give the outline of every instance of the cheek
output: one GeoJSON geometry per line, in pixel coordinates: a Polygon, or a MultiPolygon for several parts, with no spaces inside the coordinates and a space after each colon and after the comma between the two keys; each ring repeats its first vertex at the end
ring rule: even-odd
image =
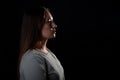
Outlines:
{"type": "Polygon", "coordinates": [[[51,32],[49,27],[44,27],[42,30],[42,36],[46,38],[48,38],[50,36],[51,32]]]}

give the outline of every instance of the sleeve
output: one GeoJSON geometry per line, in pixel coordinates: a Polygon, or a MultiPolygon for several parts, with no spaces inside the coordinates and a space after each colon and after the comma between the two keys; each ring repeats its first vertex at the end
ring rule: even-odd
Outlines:
{"type": "Polygon", "coordinates": [[[42,59],[39,59],[39,60],[34,57],[35,58],[30,58],[25,61],[23,66],[23,70],[24,80],[46,80],[46,74],[45,67],[44,63],[42,59]]]}

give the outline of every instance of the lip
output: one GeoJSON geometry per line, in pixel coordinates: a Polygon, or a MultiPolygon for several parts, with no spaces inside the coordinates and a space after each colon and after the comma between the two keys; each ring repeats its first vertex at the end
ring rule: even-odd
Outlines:
{"type": "Polygon", "coordinates": [[[56,31],[52,31],[52,34],[56,34],[56,31]]]}
{"type": "Polygon", "coordinates": [[[51,32],[54,33],[56,33],[56,31],[51,32]]]}
{"type": "Polygon", "coordinates": [[[54,28],[49,29],[53,32],[56,32],[56,29],[54,28]]]}

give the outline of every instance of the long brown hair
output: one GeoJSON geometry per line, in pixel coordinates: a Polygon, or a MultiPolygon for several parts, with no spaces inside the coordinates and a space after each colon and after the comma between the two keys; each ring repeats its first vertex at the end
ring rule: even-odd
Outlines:
{"type": "Polygon", "coordinates": [[[30,8],[26,9],[23,16],[21,29],[21,33],[20,40],[21,38],[20,43],[20,51],[18,63],[18,78],[20,78],[19,71],[20,62],[23,55],[28,49],[33,49],[37,41],[41,39],[42,37],[41,32],[43,25],[45,21],[45,10],[48,9],[44,7],[40,7],[38,8],[30,8]]]}

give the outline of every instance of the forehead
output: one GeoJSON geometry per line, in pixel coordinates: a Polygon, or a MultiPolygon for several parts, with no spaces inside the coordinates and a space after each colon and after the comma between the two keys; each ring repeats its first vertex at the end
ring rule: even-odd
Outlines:
{"type": "Polygon", "coordinates": [[[49,10],[46,9],[45,12],[45,16],[47,20],[53,20],[53,17],[49,10]]]}

